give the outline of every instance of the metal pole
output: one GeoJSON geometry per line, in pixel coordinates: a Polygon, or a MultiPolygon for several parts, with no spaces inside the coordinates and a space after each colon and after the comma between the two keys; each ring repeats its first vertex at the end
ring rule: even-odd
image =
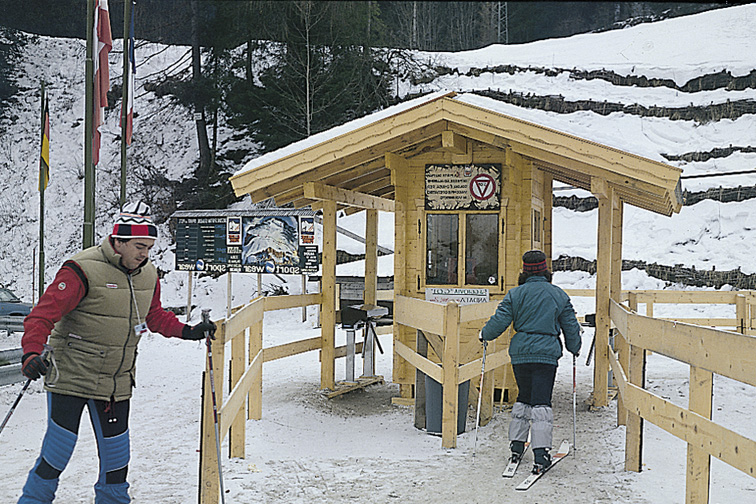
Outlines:
{"type": "MultiPolygon", "coordinates": [[[[209,331],[205,331],[205,335],[208,357],[209,374],[211,389],[211,395],[213,407],[214,421],[215,436],[219,477],[221,502],[225,504],[225,493],[223,481],[220,444],[218,412],[213,369],[211,337],[209,331]]],[[[202,312],[202,322],[210,322],[210,309],[204,309],[202,312]]]]}
{"type": "Polygon", "coordinates": [[[32,381],[31,379],[27,379],[27,381],[18,395],[11,408],[5,417],[0,427],[0,433],[2,432],[9,420],[12,414],[19,403],[23,395],[29,386],[32,381]]]}
{"type": "Polygon", "coordinates": [[[127,149],[126,134],[126,130],[128,107],[128,98],[129,94],[134,92],[129,87],[131,67],[129,59],[130,28],[132,1],[126,0],[124,3],[124,20],[123,43],[123,72],[121,116],[121,150],[120,195],[120,206],[122,209],[126,202],[127,149]]]}
{"type": "Polygon", "coordinates": [[[481,406],[482,403],[483,385],[485,369],[485,363],[487,348],[487,341],[483,341],[483,352],[482,361],[479,390],[479,394],[477,408],[475,426],[475,436],[473,452],[473,458],[475,457],[477,444],[479,423],[481,406]]]}
{"type": "Polygon", "coordinates": [[[576,357],[573,353],[573,450],[577,451],[576,442],[576,357]]]}
{"type": "Polygon", "coordinates": [[[85,129],[84,148],[85,152],[84,159],[84,209],[83,232],[83,248],[85,249],[94,245],[94,182],[95,172],[93,164],[93,123],[94,65],[93,61],[94,45],[93,41],[94,21],[94,0],[87,0],[87,37],[85,83],[85,129]]]}
{"type": "Polygon", "coordinates": [[[42,129],[40,153],[39,168],[39,182],[40,202],[39,225],[39,282],[38,286],[40,299],[44,292],[45,276],[44,229],[44,208],[45,204],[44,199],[46,179],[43,177],[44,163],[49,161],[49,156],[47,161],[43,161],[42,151],[44,147],[45,127],[45,115],[46,91],[44,82],[41,83],[41,124],[42,129]]]}

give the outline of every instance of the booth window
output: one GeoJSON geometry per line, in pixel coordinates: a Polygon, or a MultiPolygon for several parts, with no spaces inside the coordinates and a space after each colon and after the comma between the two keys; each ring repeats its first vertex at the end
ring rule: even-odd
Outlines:
{"type": "Polygon", "coordinates": [[[499,235],[498,214],[492,213],[464,213],[460,214],[426,214],[426,285],[433,285],[472,285],[489,286],[497,284],[498,276],[499,235]],[[460,272],[459,250],[460,234],[460,218],[464,219],[464,242],[461,249],[464,250],[464,271],[460,272]]]}
{"type": "Polygon", "coordinates": [[[458,283],[458,268],[459,240],[458,236],[459,220],[458,214],[427,214],[426,251],[427,255],[426,274],[426,284],[450,285],[458,283]]]}
{"type": "Polygon", "coordinates": [[[498,277],[498,214],[466,214],[465,271],[465,285],[496,285],[498,277]]]}

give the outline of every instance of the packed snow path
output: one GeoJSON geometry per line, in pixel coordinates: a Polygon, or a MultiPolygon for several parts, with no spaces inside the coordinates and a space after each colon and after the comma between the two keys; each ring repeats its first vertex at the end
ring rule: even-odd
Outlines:
{"type": "MultiPolygon", "coordinates": [[[[644,473],[624,472],[624,427],[616,427],[616,403],[594,412],[587,408],[593,369],[585,366],[585,351],[578,360],[577,451],[525,493],[514,490],[533,462],[529,451],[515,478],[501,478],[508,451],[507,433],[509,410],[497,411],[489,424],[480,428],[476,456],[473,464],[474,409],[468,411],[467,433],[459,436],[456,450],[441,449],[441,439],[413,428],[413,408],[392,406],[390,398],[398,394],[398,386],[389,383],[328,400],[319,395],[319,367],[315,354],[305,354],[266,364],[264,371],[263,419],[247,422],[247,459],[223,459],[227,503],[447,503],[537,502],[646,503],[678,503],[684,501],[685,443],[647,423],[644,447],[644,473]]],[[[197,485],[200,379],[205,357],[203,345],[151,336],[143,340],[131,417],[132,454],[129,477],[134,504],[184,504],[197,501],[197,485]]],[[[0,502],[14,502],[38,453],[45,424],[45,400],[38,382],[25,397],[0,438],[0,502]]],[[[97,476],[94,440],[86,415],[82,420],[79,442],[70,464],[63,475],[56,503],[90,503],[93,498],[92,486],[97,476]]],[[[716,417],[730,428],[743,428],[756,413],[756,394],[749,388],[721,380],[715,392],[716,417]]],[[[685,402],[688,368],[656,355],[649,358],[649,389],[673,401],[685,402]]],[[[712,464],[712,502],[748,502],[756,493],[755,480],[715,460],[712,464]]],[[[572,364],[569,355],[561,360],[554,392],[555,446],[563,439],[572,440],[572,364]]],[[[378,356],[378,373],[391,377],[390,340],[384,337],[385,354],[378,356]]],[[[0,388],[0,407],[5,413],[20,389],[20,385],[0,388]]],[[[590,345],[590,331],[584,335],[584,349],[590,345]]],[[[317,330],[301,328],[297,337],[317,330]]],[[[270,322],[274,327],[286,317],[270,322]]]]}

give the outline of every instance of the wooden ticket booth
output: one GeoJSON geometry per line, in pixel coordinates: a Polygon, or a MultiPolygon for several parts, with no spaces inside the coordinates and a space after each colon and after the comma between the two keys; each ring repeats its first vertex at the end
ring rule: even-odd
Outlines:
{"type": "MultiPolygon", "coordinates": [[[[375,299],[375,272],[377,212],[381,210],[395,213],[394,295],[423,300],[435,290],[460,295],[485,293],[488,299],[475,320],[459,320],[458,363],[472,363],[482,355],[477,332],[508,289],[516,286],[523,252],[535,248],[542,249],[551,260],[552,240],[552,190],[554,180],[590,191],[599,198],[596,368],[594,378],[594,404],[606,405],[608,364],[609,298],[619,296],[623,203],[628,203],[668,216],[682,207],[679,181],[680,169],[498,112],[501,103],[475,95],[435,92],[319,134],[253,160],[230,179],[237,195],[249,194],[254,202],[274,198],[277,205],[310,206],[323,211],[323,253],[321,387],[334,387],[333,343],[337,210],[367,210],[365,300],[375,299]]],[[[489,420],[494,400],[513,402],[517,390],[509,364],[494,370],[486,388],[481,424],[489,420]]],[[[392,382],[400,384],[401,401],[413,401],[416,367],[395,351],[392,382]]],[[[417,329],[394,322],[394,341],[415,349],[417,329]]],[[[510,334],[495,341],[497,349],[506,349],[510,334]]],[[[438,361],[439,357],[431,341],[427,359],[438,361]]],[[[470,386],[471,396],[477,397],[477,386],[470,386]]]]}

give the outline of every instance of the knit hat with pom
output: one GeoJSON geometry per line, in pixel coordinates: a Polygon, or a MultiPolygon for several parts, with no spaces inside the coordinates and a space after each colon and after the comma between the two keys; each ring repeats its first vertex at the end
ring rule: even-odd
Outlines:
{"type": "Polygon", "coordinates": [[[146,238],[157,239],[157,228],[152,222],[150,214],[150,206],[140,200],[134,203],[127,203],[122,209],[115,223],[111,236],[114,238],[124,239],[139,238],[146,238]]]}

